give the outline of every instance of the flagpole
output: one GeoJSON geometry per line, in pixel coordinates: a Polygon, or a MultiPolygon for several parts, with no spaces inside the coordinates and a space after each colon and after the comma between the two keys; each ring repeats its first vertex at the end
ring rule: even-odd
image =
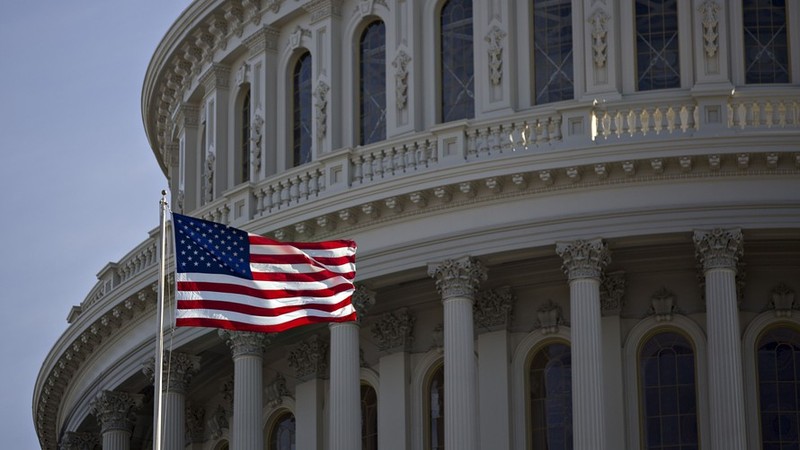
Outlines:
{"type": "Polygon", "coordinates": [[[161,239],[160,248],[160,258],[158,288],[157,313],[158,324],[156,333],[155,378],[155,395],[156,401],[154,419],[154,433],[153,446],[154,450],[162,450],[162,423],[163,395],[162,391],[163,379],[164,342],[163,335],[165,292],[166,258],[166,230],[167,212],[168,204],[166,198],[167,193],[165,189],[161,191],[162,197],[160,201],[160,235],[161,239]]]}

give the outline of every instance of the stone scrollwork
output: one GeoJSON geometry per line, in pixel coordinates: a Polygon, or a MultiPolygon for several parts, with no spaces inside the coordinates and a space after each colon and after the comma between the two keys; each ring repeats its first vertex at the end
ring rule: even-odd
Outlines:
{"type": "Polygon", "coordinates": [[[375,304],[375,292],[370,290],[362,285],[358,285],[355,290],[351,298],[351,302],[356,311],[357,317],[357,321],[360,322],[365,315],[369,308],[375,304]]]}
{"type": "Polygon", "coordinates": [[[718,50],[718,39],[719,33],[718,29],[719,21],[719,14],[721,10],[721,6],[714,0],[707,0],[700,5],[698,10],[701,15],[702,19],[704,47],[707,57],[712,58],[715,56],[718,50]]]}
{"type": "Polygon", "coordinates": [[[317,335],[314,335],[297,345],[290,353],[288,359],[290,367],[295,369],[297,378],[304,381],[322,377],[327,373],[328,367],[328,356],[329,344],[317,335]]]}
{"type": "Polygon", "coordinates": [[[318,139],[324,139],[327,131],[327,117],[328,95],[330,88],[324,81],[320,81],[313,95],[316,100],[315,107],[316,114],[317,136],[318,139]]]}
{"type": "Polygon", "coordinates": [[[601,311],[603,315],[619,315],[625,305],[624,300],[625,287],[626,281],[624,272],[620,271],[604,275],[601,280],[600,291],[601,311]]]}
{"type": "Polygon", "coordinates": [[[396,104],[397,110],[402,110],[407,106],[408,92],[408,80],[409,70],[408,66],[411,61],[411,57],[407,53],[400,49],[392,63],[394,68],[396,104]]]}
{"type": "Polygon", "coordinates": [[[135,420],[135,412],[143,405],[143,395],[104,390],[91,403],[91,413],[96,417],[98,422],[101,426],[101,433],[105,433],[108,431],[118,430],[131,431],[135,420]]]}
{"type": "MultiPolygon", "coordinates": [[[[166,383],[164,384],[162,390],[167,391],[185,393],[192,378],[200,369],[200,357],[178,352],[165,353],[163,356],[163,369],[166,383]]],[[[144,374],[153,382],[155,375],[155,358],[151,358],[143,369],[144,374]]]]}
{"type": "Polygon", "coordinates": [[[473,317],[476,324],[480,327],[486,330],[493,331],[507,327],[511,320],[513,311],[515,296],[510,287],[507,286],[496,289],[483,291],[479,293],[473,306],[473,317]]]}
{"type": "Polygon", "coordinates": [[[428,275],[435,279],[437,289],[444,299],[455,297],[465,297],[471,299],[475,298],[480,282],[487,279],[487,271],[483,264],[479,261],[470,257],[461,257],[463,258],[446,260],[438,264],[430,264],[428,270],[428,275]]]}
{"type": "Polygon", "coordinates": [[[186,443],[199,443],[203,442],[205,429],[204,425],[205,419],[205,409],[201,407],[197,407],[189,405],[186,409],[186,443]]]}
{"type": "Polygon", "coordinates": [[[563,323],[563,316],[561,307],[549,299],[544,305],[537,310],[537,315],[539,327],[542,334],[553,334],[558,332],[558,326],[563,323]]]}
{"type": "Polygon", "coordinates": [[[794,308],[796,307],[795,300],[795,293],[789,286],[782,282],[771,291],[769,306],[773,309],[776,317],[790,317],[794,308]]]}
{"type": "Polygon", "coordinates": [[[606,243],[600,238],[591,240],[579,240],[568,242],[560,242],[556,244],[556,252],[563,260],[562,268],[568,276],[569,280],[584,278],[591,278],[600,279],[603,270],[610,262],[610,253],[606,243]]]}
{"type": "Polygon", "coordinates": [[[268,383],[266,388],[265,388],[267,404],[271,409],[281,405],[284,397],[291,397],[291,391],[287,388],[286,379],[281,373],[277,373],[274,379],[268,383]]]}
{"type": "Polygon", "coordinates": [[[262,144],[265,122],[263,117],[263,113],[259,110],[254,115],[251,126],[252,133],[251,140],[251,164],[253,167],[255,175],[259,173],[261,167],[262,153],[262,144]]]}
{"type": "Polygon", "coordinates": [[[704,271],[721,268],[725,268],[735,270],[739,261],[743,254],[743,237],[740,229],[715,229],[710,231],[702,230],[698,230],[694,232],[693,240],[695,245],[696,255],[704,271]]]}
{"type": "Polygon", "coordinates": [[[608,45],[607,41],[608,23],[611,19],[609,15],[602,9],[598,9],[589,17],[588,21],[591,27],[593,58],[594,63],[597,68],[604,68],[607,60],[607,51],[608,45]]]}
{"type": "Polygon", "coordinates": [[[657,321],[670,321],[674,312],[676,311],[675,298],[675,294],[663,287],[662,287],[651,296],[651,312],[657,321]]]}
{"type": "Polygon", "coordinates": [[[404,351],[410,350],[414,338],[413,333],[415,318],[407,308],[402,308],[396,311],[387,313],[377,320],[372,328],[372,333],[377,341],[379,349],[383,351],[399,350],[404,351]]]}
{"type": "Polygon", "coordinates": [[[484,39],[488,44],[487,48],[489,59],[489,76],[492,85],[497,86],[501,84],[502,80],[502,75],[503,41],[507,35],[507,33],[495,25],[490,30],[487,34],[484,39]]]}
{"type": "Polygon", "coordinates": [[[219,404],[216,409],[208,421],[208,427],[211,438],[215,440],[221,438],[229,428],[228,416],[226,410],[219,404]]]}
{"type": "Polygon", "coordinates": [[[205,166],[206,166],[204,174],[204,202],[208,203],[209,202],[213,201],[213,190],[214,178],[215,160],[215,156],[214,152],[210,151],[206,155],[205,166]]]}

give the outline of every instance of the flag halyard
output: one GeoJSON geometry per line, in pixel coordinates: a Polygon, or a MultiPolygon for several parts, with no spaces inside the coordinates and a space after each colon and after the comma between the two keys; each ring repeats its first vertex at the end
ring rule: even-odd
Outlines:
{"type": "Polygon", "coordinates": [[[306,324],[324,322],[341,322],[355,320],[357,315],[350,300],[354,290],[356,244],[352,241],[344,240],[304,243],[287,243],[274,240],[220,224],[173,213],[176,271],[176,326],[210,327],[241,331],[278,332],[306,324]]]}

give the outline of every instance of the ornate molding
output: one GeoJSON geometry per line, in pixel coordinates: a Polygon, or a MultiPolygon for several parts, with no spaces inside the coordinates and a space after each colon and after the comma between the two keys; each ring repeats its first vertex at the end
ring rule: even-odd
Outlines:
{"type": "Polygon", "coordinates": [[[204,442],[205,422],[205,409],[200,406],[187,405],[186,410],[186,427],[185,441],[191,444],[204,442]]]}
{"type": "Polygon", "coordinates": [[[291,391],[287,388],[286,379],[281,373],[277,373],[274,379],[268,383],[265,389],[266,397],[266,403],[269,408],[274,408],[281,405],[284,397],[292,397],[291,391]]]}
{"type": "Polygon", "coordinates": [[[704,272],[713,269],[730,269],[735,271],[738,263],[743,254],[743,237],[740,229],[718,229],[709,230],[697,230],[694,232],[693,239],[698,260],[702,266],[704,272]]]}
{"type": "Polygon", "coordinates": [[[505,286],[500,288],[482,291],[478,295],[473,306],[473,318],[476,325],[481,328],[487,331],[494,331],[505,328],[510,324],[513,313],[514,302],[516,298],[513,292],[509,286],[505,286]]]}
{"type": "Polygon", "coordinates": [[[394,68],[395,86],[396,106],[398,110],[406,109],[408,97],[408,79],[409,71],[408,66],[411,61],[411,57],[406,52],[400,49],[392,63],[394,68]]]}
{"type": "Polygon", "coordinates": [[[357,285],[355,290],[352,295],[351,302],[356,311],[357,317],[357,322],[360,323],[365,316],[370,307],[375,304],[375,292],[362,285],[357,285]]]}
{"type": "Polygon", "coordinates": [[[435,281],[437,291],[442,295],[443,300],[453,297],[464,297],[474,301],[480,282],[487,280],[487,271],[481,262],[470,257],[466,256],[458,259],[449,259],[437,264],[431,264],[428,268],[428,273],[435,281]]]}
{"type": "Polygon", "coordinates": [[[699,6],[698,11],[701,15],[702,19],[704,46],[705,53],[708,58],[713,58],[716,54],[718,50],[718,39],[719,33],[718,29],[719,19],[718,17],[722,7],[714,0],[707,0],[699,6]]]}
{"type": "Polygon", "coordinates": [[[287,42],[287,46],[294,50],[300,47],[304,38],[311,38],[311,31],[298,25],[294,30],[289,36],[289,40],[287,42]]]}
{"type": "Polygon", "coordinates": [[[215,158],[215,152],[210,150],[206,152],[204,177],[203,194],[204,203],[209,203],[213,201],[214,195],[215,158]]]}
{"type": "Polygon", "coordinates": [[[320,80],[317,87],[314,92],[313,95],[316,100],[315,107],[316,112],[317,136],[318,139],[324,139],[327,131],[327,117],[328,95],[330,88],[328,84],[321,80],[320,80]]]}
{"type": "Polygon", "coordinates": [[[278,39],[281,31],[277,28],[269,26],[263,26],[260,30],[254,33],[245,39],[243,43],[248,49],[248,56],[252,57],[266,51],[273,52],[273,53],[277,51],[278,43],[278,39]]]}
{"type": "Polygon", "coordinates": [[[229,87],[230,77],[230,67],[214,63],[206,71],[199,79],[199,83],[203,85],[207,93],[217,89],[225,89],[229,87]]]}
{"type": "Polygon", "coordinates": [[[541,333],[546,335],[550,334],[554,334],[558,332],[558,326],[564,323],[562,310],[560,306],[549,299],[546,303],[537,310],[538,325],[541,333]]]}
{"type": "Polygon", "coordinates": [[[311,15],[310,21],[312,24],[324,19],[331,17],[341,17],[341,8],[342,0],[310,0],[301,6],[311,15]]]}
{"type": "MultiPolygon", "coordinates": [[[[165,353],[163,356],[163,372],[165,376],[166,383],[162,386],[162,390],[185,394],[193,376],[200,370],[200,357],[180,352],[165,353]]],[[[155,358],[151,358],[145,365],[143,369],[144,374],[149,377],[150,381],[154,383],[155,373],[155,358]]]]}
{"type": "Polygon", "coordinates": [[[409,351],[414,339],[413,330],[415,322],[415,316],[409,312],[408,308],[401,308],[396,311],[390,312],[385,314],[375,322],[371,330],[373,335],[377,341],[378,347],[381,351],[409,351]]]}
{"type": "Polygon", "coordinates": [[[215,440],[221,438],[229,428],[228,414],[222,405],[218,405],[214,412],[209,419],[207,423],[209,431],[210,437],[215,440]]]}
{"type": "Polygon", "coordinates": [[[601,279],[603,269],[610,263],[610,253],[605,242],[601,239],[597,238],[592,240],[579,240],[568,242],[558,242],[556,245],[556,252],[563,260],[562,268],[568,276],[569,281],[585,278],[590,278],[601,279]]]}
{"type": "Polygon", "coordinates": [[[288,360],[290,367],[295,369],[297,378],[304,382],[315,378],[322,378],[327,374],[328,368],[328,357],[329,343],[316,335],[312,335],[311,337],[297,345],[289,354],[288,360]]]}
{"type": "Polygon", "coordinates": [[[596,68],[604,68],[607,60],[607,51],[608,45],[607,40],[608,28],[608,24],[611,18],[603,9],[598,9],[589,17],[588,22],[591,28],[593,59],[596,68]]]}
{"type": "Polygon", "coordinates": [[[101,443],[99,434],[87,432],[66,432],[58,448],[60,450],[95,450],[99,448],[101,443]]]}
{"type": "Polygon", "coordinates": [[[600,298],[602,315],[619,315],[625,305],[624,298],[626,283],[625,273],[622,270],[608,274],[603,274],[600,286],[600,298]]]}
{"type": "Polygon", "coordinates": [[[790,317],[792,313],[792,310],[796,308],[794,291],[787,285],[782,282],[772,289],[770,297],[769,306],[774,312],[776,317],[790,317]]]}
{"type": "Polygon", "coordinates": [[[654,315],[657,322],[665,321],[671,321],[673,314],[677,309],[675,302],[675,294],[664,287],[662,287],[651,296],[651,304],[650,313],[654,315]]]}
{"type": "Polygon", "coordinates": [[[241,356],[255,356],[262,357],[265,347],[270,341],[274,334],[242,331],[233,331],[220,329],[218,332],[219,337],[224,340],[232,351],[232,356],[235,359],[241,356]]]}
{"type": "Polygon", "coordinates": [[[488,43],[487,51],[488,55],[489,78],[493,86],[497,86],[502,83],[503,41],[507,35],[505,31],[494,25],[483,39],[488,43]]]}
{"type": "Polygon", "coordinates": [[[143,396],[138,394],[133,394],[122,392],[104,390],[90,404],[91,414],[95,416],[101,427],[101,434],[111,431],[117,430],[121,430],[131,433],[135,420],[135,411],[141,407],[143,402],[143,396]]]}
{"type": "Polygon", "coordinates": [[[262,160],[262,143],[265,124],[265,120],[262,116],[260,109],[254,115],[251,125],[251,164],[256,175],[260,172],[262,160]]]}

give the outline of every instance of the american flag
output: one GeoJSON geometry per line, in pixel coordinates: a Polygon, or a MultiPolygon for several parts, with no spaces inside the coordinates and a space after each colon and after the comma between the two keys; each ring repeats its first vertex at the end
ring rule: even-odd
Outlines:
{"type": "Polygon", "coordinates": [[[356,319],[356,313],[351,303],[354,288],[356,243],[348,240],[301,243],[281,242],[221,224],[172,213],[175,242],[176,282],[176,325],[222,328],[241,331],[278,332],[309,323],[350,321],[356,319]]]}

